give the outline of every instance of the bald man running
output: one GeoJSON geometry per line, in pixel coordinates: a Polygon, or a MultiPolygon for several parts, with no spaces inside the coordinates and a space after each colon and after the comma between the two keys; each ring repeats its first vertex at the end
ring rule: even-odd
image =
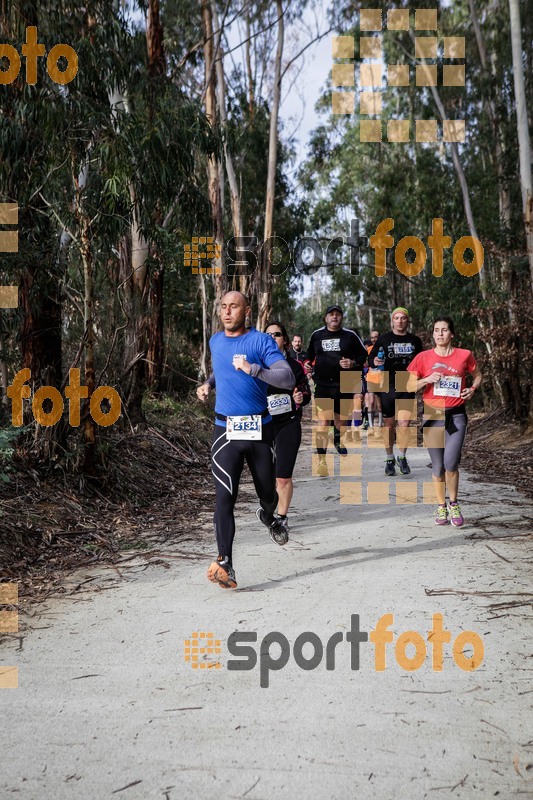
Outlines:
{"type": "Polygon", "coordinates": [[[245,460],[249,467],[261,507],[257,513],[261,522],[266,525],[274,542],[283,546],[288,540],[288,534],[273,516],[278,500],[275,475],[272,418],[268,412],[267,384],[287,390],[293,389],[295,381],[293,372],[271,336],[246,327],[245,323],[251,312],[246,295],[233,291],[223,296],[220,307],[220,316],[224,330],[213,335],[210,340],[213,374],[197,390],[198,399],[204,401],[216,386],[215,429],[211,451],[212,468],[216,489],[216,502],[214,520],[219,554],[216,561],[212,561],[207,573],[208,579],[224,588],[236,588],[237,584],[233,567],[232,550],[235,531],[234,507],[237,499],[240,478],[245,460]]]}

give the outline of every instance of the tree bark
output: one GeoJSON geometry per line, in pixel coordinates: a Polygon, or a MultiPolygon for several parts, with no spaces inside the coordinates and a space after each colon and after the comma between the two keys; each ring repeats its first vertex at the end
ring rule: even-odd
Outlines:
{"type": "MultiPolygon", "coordinates": [[[[223,49],[220,44],[221,31],[215,1],[211,0],[211,7],[214,25],[219,32],[217,36],[217,48],[216,69],[218,104],[219,117],[221,130],[225,135],[227,128],[226,93],[225,86],[224,59],[223,49]]],[[[224,158],[230,193],[230,200],[233,234],[236,239],[242,237],[243,229],[240,202],[240,194],[231,154],[228,147],[227,138],[224,134],[224,158]]],[[[248,275],[240,275],[239,280],[239,290],[246,294],[248,290],[249,280],[248,275]]]]}
{"type": "MultiPolygon", "coordinates": [[[[213,34],[213,24],[210,0],[200,0],[204,38],[205,86],[205,112],[206,118],[213,131],[217,131],[216,100],[216,73],[214,61],[215,55],[215,46],[213,34]]],[[[222,255],[223,239],[223,231],[220,189],[220,176],[217,156],[213,153],[207,160],[208,193],[211,213],[213,236],[218,250],[222,255]]],[[[225,279],[222,273],[223,264],[221,255],[212,260],[212,266],[222,274],[213,274],[213,281],[215,297],[210,330],[213,326],[217,308],[225,289],[225,279]]],[[[207,364],[207,342],[211,331],[207,329],[204,339],[203,351],[201,355],[201,365],[207,364]]],[[[205,291],[205,286],[201,286],[201,291],[205,291]]]]}
{"type": "Polygon", "coordinates": [[[263,330],[271,312],[272,292],[272,284],[270,272],[269,253],[270,249],[267,244],[272,236],[273,230],[273,219],[275,195],[275,184],[277,161],[278,129],[278,122],[281,93],[281,66],[284,42],[284,24],[282,0],[276,0],[276,6],[278,17],[278,33],[272,105],[270,119],[267,183],[266,193],[264,239],[260,266],[257,329],[263,330]]]}
{"type": "Polygon", "coordinates": [[[533,289],[533,198],[531,160],[531,147],[529,135],[527,111],[522,60],[522,46],[520,12],[518,0],[509,0],[514,85],[517,119],[517,127],[519,150],[520,176],[523,216],[525,230],[527,254],[530,267],[531,284],[533,289]]]}
{"type": "Polygon", "coordinates": [[[152,392],[160,393],[163,369],[165,348],[164,343],[164,316],[163,311],[164,289],[164,266],[160,263],[158,268],[154,270],[150,278],[149,295],[149,302],[150,310],[147,333],[148,337],[147,366],[147,382],[152,392]]]}

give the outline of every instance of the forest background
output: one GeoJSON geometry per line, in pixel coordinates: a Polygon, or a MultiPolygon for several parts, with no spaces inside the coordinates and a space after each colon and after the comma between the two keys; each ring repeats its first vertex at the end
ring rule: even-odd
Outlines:
{"type": "Polygon", "coordinates": [[[454,317],[461,345],[473,349],[486,377],[475,410],[510,420],[515,439],[530,433],[533,413],[532,352],[533,207],[531,181],[531,148],[533,80],[533,21],[526,0],[452,0],[438,4],[438,36],[466,37],[465,86],[384,87],[382,119],[420,120],[458,118],[467,120],[464,144],[361,142],[359,114],[332,114],[332,58],[323,67],[323,85],[305,155],[297,159],[297,130],[289,133],[280,116],[280,97],[300,79],[300,61],[315,44],[336,35],[354,36],[355,93],[359,82],[360,8],[409,9],[411,30],[382,32],[385,63],[415,63],[413,31],[414,10],[437,8],[436,2],[340,2],[328,5],[325,26],[301,25],[315,13],[314,0],[151,0],[133,3],[48,0],[0,0],[0,41],[21,50],[27,26],[36,26],[47,51],[60,42],[74,47],[80,64],[75,80],[63,86],[52,80],[40,58],[36,85],[26,83],[24,61],[15,81],[0,86],[0,203],[18,203],[18,252],[0,254],[0,284],[18,286],[19,306],[0,313],[0,376],[4,393],[0,435],[0,472],[4,546],[13,532],[19,548],[37,532],[48,538],[76,527],[62,496],[63,520],[39,507],[52,492],[82,492],[115,504],[123,495],[141,502],[142,489],[134,472],[121,484],[120,476],[136,463],[141,473],[162,457],[154,448],[144,463],[140,444],[157,441],[180,470],[192,468],[208,437],[206,417],[191,400],[194,387],[209,371],[208,337],[217,329],[216,303],[227,288],[240,288],[251,297],[254,324],[261,329],[272,316],[308,340],[329,301],[342,303],[347,322],[366,336],[372,327],[386,331],[392,306],[408,305],[413,327],[429,343],[429,329],[436,312],[454,317]],[[411,277],[400,274],[389,249],[386,276],[375,276],[371,251],[364,252],[359,270],[350,270],[348,247],[339,247],[328,263],[290,258],[299,240],[310,235],[324,243],[348,234],[353,218],[367,236],[387,217],[394,218],[393,237],[418,236],[427,244],[433,218],[441,218],[453,243],[467,234],[480,239],[486,255],[482,271],[472,278],[459,275],[447,250],[442,278],[431,275],[430,256],[423,272],[411,277]],[[79,429],[69,426],[67,403],[62,420],[50,428],[37,423],[26,400],[25,428],[13,428],[6,388],[21,368],[30,368],[32,392],[49,385],[64,392],[70,368],[80,368],[90,397],[100,384],[114,386],[122,400],[122,418],[110,429],[99,428],[85,407],[79,429]],[[213,273],[198,274],[188,262],[193,237],[211,237],[215,256],[203,262],[213,273]],[[253,272],[242,266],[231,273],[232,238],[247,237],[253,272]]]}

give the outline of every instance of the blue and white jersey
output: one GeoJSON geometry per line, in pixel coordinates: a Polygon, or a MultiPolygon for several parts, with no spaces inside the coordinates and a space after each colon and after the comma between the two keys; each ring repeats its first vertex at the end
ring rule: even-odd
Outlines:
{"type": "MultiPolygon", "coordinates": [[[[209,339],[216,386],[215,412],[223,416],[260,414],[267,409],[267,383],[240,370],[236,370],[233,365],[233,356],[238,355],[245,355],[248,362],[258,364],[263,368],[269,368],[275,363],[285,358],[271,336],[252,328],[244,334],[236,337],[227,336],[224,331],[215,334],[209,339]]],[[[264,416],[263,422],[271,422],[271,416],[264,416]]],[[[225,426],[225,421],[216,420],[216,425],[225,426]]]]}

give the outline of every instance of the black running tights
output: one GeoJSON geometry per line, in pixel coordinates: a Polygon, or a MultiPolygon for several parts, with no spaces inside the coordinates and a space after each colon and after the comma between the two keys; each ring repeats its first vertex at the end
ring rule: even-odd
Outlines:
{"type": "Polygon", "coordinates": [[[276,489],[275,470],[271,426],[267,424],[263,429],[263,441],[234,440],[227,441],[225,427],[215,425],[211,452],[211,466],[216,488],[216,502],[214,520],[219,555],[227,557],[232,564],[232,548],[235,530],[234,508],[237,498],[240,479],[245,460],[248,465],[261,506],[269,517],[273,516],[278,500],[276,489]]]}

